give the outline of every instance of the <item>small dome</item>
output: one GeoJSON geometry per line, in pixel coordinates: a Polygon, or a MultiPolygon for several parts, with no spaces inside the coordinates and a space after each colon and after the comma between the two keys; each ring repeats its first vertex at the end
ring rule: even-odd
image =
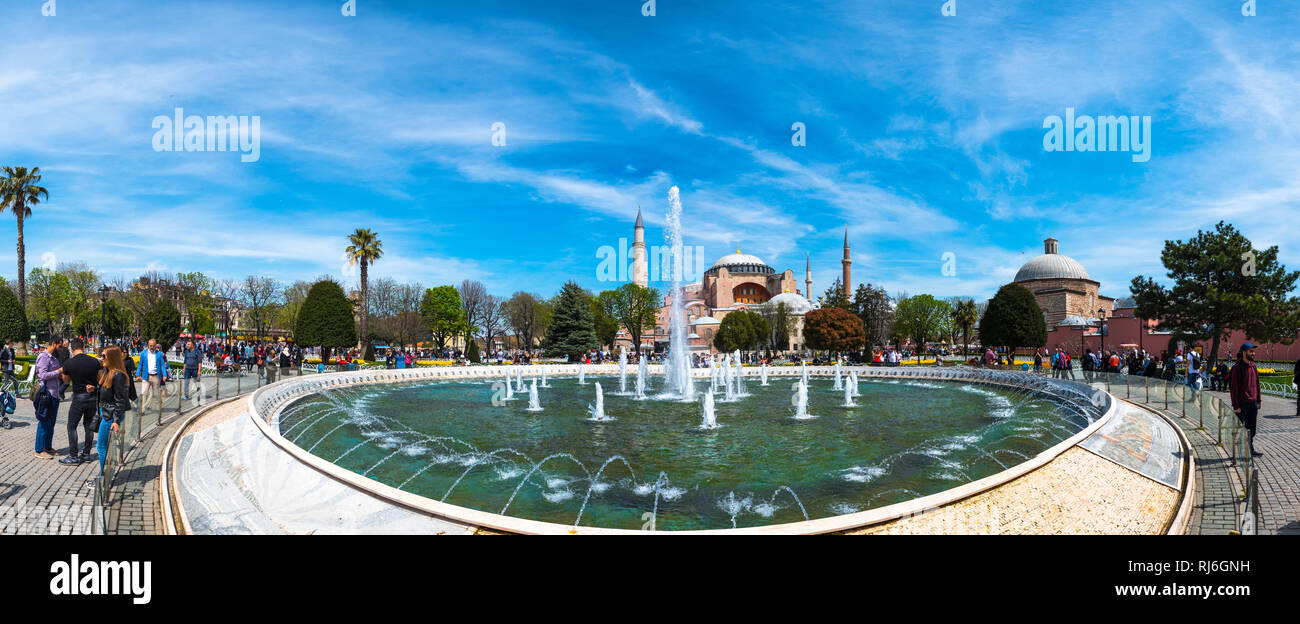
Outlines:
{"type": "Polygon", "coordinates": [[[768,300],[767,304],[774,306],[784,303],[791,312],[797,314],[805,314],[813,308],[810,302],[800,294],[792,292],[786,292],[777,295],[768,300]]]}
{"type": "Polygon", "coordinates": [[[1131,297],[1127,297],[1117,301],[1114,305],[1114,310],[1125,309],[1129,309],[1136,308],[1136,303],[1135,298],[1131,297]]]}
{"type": "Polygon", "coordinates": [[[1053,238],[1049,238],[1044,241],[1044,249],[1045,253],[1030,260],[1021,267],[1014,278],[1014,282],[1044,279],[1079,279],[1092,281],[1085,268],[1078,262],[1072,258],[1058,253],[1058,241],[1053,238]]]}
{"type": "Polygon", "coordinates": [[[1059,254],[1043,254],[1032,259],[1021,267],[1014,278],[1014,282],[1042,279],[1080,279],[1092,281],[1090,276],[1084,267],[1077,261],[1067,256],[1059,254]]]}

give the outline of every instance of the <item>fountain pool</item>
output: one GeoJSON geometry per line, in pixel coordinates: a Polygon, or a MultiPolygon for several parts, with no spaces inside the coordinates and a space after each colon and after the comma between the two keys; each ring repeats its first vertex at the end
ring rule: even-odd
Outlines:
{"type": "MultiPolygon", "coordinates": [[[[541,411],[529,411],[531,401],[491,401],[498,379],[429,381],[327,389],[292,400],[279,415],[279,430],[286,439],[336,465],[414,494],[481,511],[562,524],[665,531],[756,526],[820,518],[879,507],[938,492],[999,472],[1023,461],[1085,428],[1099,412],[1085,400],[1072,400],[1043,390],[951,380],[861,378],[854,406],[845,406],[845,390],[834,390],[833,378],[809,376],[806,419],[797,419],[797,377],[773,377],[767,386],[751,385],[744,400],[714,403],[716,428],[701,427],[701,402],[659,397],[666,379],[651,374],[644,400],[630,392],[603,396],[604,421],[594,421],[586,406],[596,403],[595,386],[570,376],[551,375],[548,388],[539,387],[541,411]]],[[[592,380],[614,388],[619,377],[591,375],[592,380]]]]}

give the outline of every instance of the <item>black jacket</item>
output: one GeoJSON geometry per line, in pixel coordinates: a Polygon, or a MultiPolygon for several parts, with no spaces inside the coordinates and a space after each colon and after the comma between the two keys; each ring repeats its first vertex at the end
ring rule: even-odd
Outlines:
{"type": "Polygon", "coordinates": [[[125,412],[129,409],[130,381],[127,376],[119,372],[114,372],[112,381],[109,387],[99,386],[99,393],[100,406],[102,411],[102,417],[110,418],[116,423],[121,424],[125,412]]]}

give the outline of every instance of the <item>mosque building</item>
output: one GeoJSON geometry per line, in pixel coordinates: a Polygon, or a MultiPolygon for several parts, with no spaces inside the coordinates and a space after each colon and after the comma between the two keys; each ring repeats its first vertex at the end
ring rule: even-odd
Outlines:
{"type": "MultiPolygon", "coordinates": [[[[735,253],[725,255],[715,261],[703,274],[701,280],[682,286],[683,301],[692,352],[713,352],[713,339],[723,318],[731,312],[739,310],[755,310],[759,306],[784,304],[796,320],[789,341],[791,351],[804,350],[803,327],[804,315],[815,307],[811,300],[812,282],[810,254],[806,256],[804,283],[805,289],[801,292],[793,270],[778,272],[760,258],[737,249],[735,253]]],[[[634,282],[643,286],[647,285],[648,270],[643,221],[638,209],[632,248],[632,274],[634,282]]],[[[667,348],[672,301],[670,293],[665,293],[664,304],[657,313],[656,328],[653,334],[644,337],[642,348],[661,351],[667,348]]],[[[851,276],[847,227],[845,231],[841,278],[846,295],[851,295],[851,276]]],[[[631,345],[626,335],[620,330],[620,342],[631,345]]]]}

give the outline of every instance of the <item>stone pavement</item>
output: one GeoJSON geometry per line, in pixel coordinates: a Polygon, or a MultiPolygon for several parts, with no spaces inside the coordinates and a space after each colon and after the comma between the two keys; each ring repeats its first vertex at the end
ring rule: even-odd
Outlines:
{"type": "MultiPolygon", "coordinates": [[[[73,466],[58,463],[66,454],[49,460],[34,457],[36,423],[32,402],[20,397],[15,413],[10,418],[14,426],[8,430],[0,430],[0,535],[15,534],[87,534],[91,528],[93,489],[86,485],[98,472],[97,454],[96,461],[73,466]]],[[[61,402],[53,439],[53,448],[64,453],[67,449],[66,417],[69,401],[61,402]]]]}
{"type": "MultiPolygon", "coordinates": [[[[1261,534],[1277,534],[1300,535],[1300,422],[1295,401],[1265,394],[1257,423],[1256,450],[1264,455],[1254,458],[1254,464],[1259,470],[1259,488],[1260,508],[1259,529],[1261,534]]],[[[1231,401],[1226,393],[1214,392],[1225,402],[1231,401]]]]}

